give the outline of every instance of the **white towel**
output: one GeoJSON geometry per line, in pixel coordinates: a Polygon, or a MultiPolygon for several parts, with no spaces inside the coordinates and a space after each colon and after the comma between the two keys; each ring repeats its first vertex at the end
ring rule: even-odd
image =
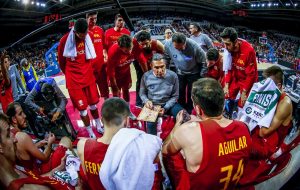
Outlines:
{"type": "Polygon", "coordinates": [[[248,125],[250,131],[252,131],[256,126],[265,127],[269,128],[272,120],[275,114],[277,104],[281,95],[281,93],[272,79],[268,78],[267,79],[260,82],[254,83],[244,107],[243,108],[242,113],[239,119],[248,125]]]}
{"type": "Polygon", "coordinates": [[[161,145],[162,143],[161,139],[156,136],[148,134],[140,130],[134,129],[123,128],[115,134],[109,146],[107,151],[103,162],[100,169],[99,176],[102,183],[106,190],[149,190],[152,188],[154,180],[154,173],[157,169],[153,162],[155,158],[158,154],[161,149],[161,145]]]}
{"type": "Polygon", "coordinates": [[[230,69],[231,71],[232,65],[232,56],[230,52],[225,48],[223,48],[224,52],[223,53],[223,72],[224,70],[226,74],[230,69]]]}
{"type": "MultiPolygon", "coordinates": [[[[63,56],[66,57],[73,59],[77,56],[76,43],[75,41],[74,26],[69,33],[64,49],[63,56]]],[[[94,46],[90,37],[88,33],[85,38],[85,51],[86,59],[92,59],[96,58],[96,55],[94,46]]]]}

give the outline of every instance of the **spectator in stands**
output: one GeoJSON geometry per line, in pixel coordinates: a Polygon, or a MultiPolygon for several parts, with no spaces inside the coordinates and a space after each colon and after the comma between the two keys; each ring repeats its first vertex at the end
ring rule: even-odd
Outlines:
{"type": "Polygon", "coordinates": [[[67,102],[67,99],[62,92],[58,86],[53,78],[42,78],[44,79],[39,79],[38,81],[32,90],[28,95],[26,98],[25,103],[29,108],[38,113],[42,115],[50,116],[52,122],[53,122],[60,118],[61,115],[64,114],[67,102]],[[53,110],[45,110],[45,107],[41,107],[45,105],[48,104],[55,105],[53,110]]]}
{"type": "Polygon", "coordinates": [[[24,86],[23,86],[21,78],[19,73],[15,65],[11,65],[10,58],[7,54],[4,58],[4,62],[5,66],[8,70],[9,76],[11,82],[12,88],[13,98],[15,101],[18,100],[20,95],[25,93],[26,92],[24,86]]]}
{"type": "Polygon", "coordinates": [[[130,31],[129,30],[125,28],[125,25],[123,17],[119,14],[118,13],[115,17],[115,22],[114,20],[115,26],[112,28],[110,28],[106,30],[105,35],[105,43],[107,50],[108,51],[113,44],[117,43],[117,41],[119,38],[121,36],[125,34],[128,35],[130,35],[130,31]]]}
{"type": "Polygon", "coordinates": [[[160,189],[161,178],[161,173],[159,169],[154,170],[153,163],[157,163],[154,160],[160,150],[160,144],[161,140],[154,136],[145,134],[144,132],[134,129],[125,129],[129,124],[130,109],[127,103],[123,100],[119,98],[109,98],[104,103],[101,110],[103,123],[105,128],[103,136],[97,140],[89,139],[80,139],[77,145],[78,154],[82,164],[82,168],[84,175],[82,177],[84,185],[88,189],[94,190],[115,189],[134,189],[153,189],[157,190],[160,189]],[[123,153],[117,154],[116,149],[123,153]],[[118,173],[122,173],[121,180],[118,173]],[[155,179],[153,184],[153,178],[155,172],[155,179]],[[144,178],[147,180],[136,181],[144,178]],[[139,177],[136,177],[130,174],[134,174],[139,177]],[[117,164],[121,163],[125,160],[124,164],[117,164]],[[143,159],[139,157],[143,155],[143,159]],[[140,138],[143,138],[142,143],[140,138]],[[105,178],[101,173],[104,173],[105,178]],[[130,153],[127,152],[128,149],[130,153]],[[129,166],[134,165],[134,167],[129,166]]]}
{"type": "Polygon", "coordinates": [[[172,41],[166,42],[165,47],[165,51],[166,57],[168,62],[173,61],[176,67],[177,72],[179,81],[179,102],[190,114],[193,107],[191,96],[192,83],[201,77],[205,77],[207,73],[206,60],[205,52],[202,49],[198,44],[181,33],[174,33],[172,37],[172,41]]]}
{"type": "Polygon", "coordinates": [[[224,91],[227,98],[231,100],[235,100],[238,93],[240,92],[240,98],[238,104],[239,107],[242,108],[247,98],[249,92],[253,85],[258,79],[258,75],[256,58],[256,54],[254,49],[249,42],[242,39],[238,38],[238,34],[234,28],[229,27],[224,29],[220,36],[221,36],[222,40],[225,45],[225,48],[231,53],[232,59],[232,68],[229,74],[225,78],[225,86],[224,91]]]}
{"type": "Polygon", "coordinates": [[[6,113],[7,108],[9,104],[10,103],[14,101],[13,98],[12,85],[11,81],[9,77],[8,68],[6,62],[7,64],[8,59],[5,53],[1,56],[0,76],[0,89],[1,91],[0,100],[2,107],[3,112],[6,113]]]}
{"type": "Polygon", "coordinates": [[[210,77],[215,79],[220,83],[223,88],[224,86],[224,79],[223,62],[223,57],[216,48],[212,48],[208,50],[206,54],[207,60],[207,64],[208,70],[207,77],[210,77]]]}
{"type": "Polygon", "coordinates": [[[38,77],[34,68],[29,62],[26,58],[23,58],[20,63],[22,68],[21,77],[23,84],[26,88],[27,91],[31,91],[33,88],[35,84],[38,80],[38,77]]]}
{"type": "Polygon", "coordinates": [[[214,46],[211,39],[207,35],[202,32],[202,29],[199,24],[195,23],[190,23],[189,28],[189,30],[191,34],[190,39],[195,40],[193,41],[197,42],[204,51],[207,52],[207,50],[214,47],[214,46]]]}
{"type": "MultiPolygon", "coordinates": [[[[155,52],[158,53],[163,53],[164,51],[164,46],[160,41],[155,39],[151,39],[151,37],[150,33],[144,30],[142,30],[136,34],[134,40],[133,38],[133,43],[135,47],[138,47],[133,50],[141,52],[146,59],[147,63],[147,66],[146,71],[147,71],[151,68],[150,64],[152,60],[152,57],[155,52]]],[[[141,107],[142,103],[142,102],[139,95],[141,78],[144,72],[143,71],[140,64],[136,61],[133,61],[136,71],[137,76],[136,87],[136,105],[141,107]]]]}
{"type": "MultiPolygon", "coordinates": [[[[166,69],[166,64],[164,59],[161,54],[154,54],[152,60],[151,64],[152,70],[148,71],[149,72],[144,73],[143,77],[141,81],[141,87],[139,93],[144,105],[149,109],[153,109],[153,106],[160,105],[161,107],[159,115],[163,116],[166,113],[172,115],[175,119],[178,112],[183,109],[177,102],[179,94],[179,84],[177,75],[173,71],[166,69]]],[[[147,122],[147,132],[156,136],[157,132],[156,127],[156,123],[151,122],[147,122]]]]}
{"type": "Polygon", "coordinates": [[[97,56],[95,60],[93,60],[93,64],[94,74],[101,96],[106,100],[109,96],[109,90],[107,80],[106,66],[107,58],[107,51],[104,43],[105,39],[104,32],[102,28],[96,25],[97,19],[97,12],[86,13],[86,17],[89,27],[89,32],[91,32],[94,38],[94,41],[93,41],[95,49],[97,56]]]}
{"type": "Polygon", "coordinates": [[[164,35],[164,40],[162,42],[163,46],[169,39],[171,42],[172,34],[173,34],[172,30],[168,28],[168,29],[165,30],[164,35]]]}
{"type": "MultiPolygon", "coordinates": [[[[193,83],[192,93],[192,97],[197,115],[198,119],[194,119],[181,125],[184,113],[180,112],[177,117],[175,126],[166,140],[163,145],[162,151],[165,161],[177,165],[182,165],[182,163],[175,163],[179,161],[172,160],[171,155],[184,153],[185,160],[181,160],[184,165],[181,171],[185,171],[182,176],[189,175],[189,181],[173,188],[180,189],[234,189],[240,178],[243,173],[243,168],[245,160],[249,157],[251,141],[247,126],[242,122],[233,120],[229,120],[223,117],[224,95],[222,87],[215,79],[207,78],[203,78],[193,83]],[[230,172],[227,168],[231,167],[230,172]],[[231,180],[233,175],[233,180],[231,180]]],[[[174,168],[170,168],[168,163],[165,168],[171,175],[175,175],[174,168]]]]}
{"type": "Polygon", "coordinates": [[[33,142],[32,138],[26,133],[21,131],[27,127],[26,116],[22,109],[21,105],[15,101],[9,105],[7,112],[8,117],[10,122],[12,126],[11,131],[15,136],[18,142],[17,145],[17,164],[36,173],[40,174],[44,174],[50,171],[54,168],[60,165],[62,159],[65,155],[66,149],[72,149],[72,142],[68,137],[64,137],[60,140],[59,145],[53,152],[52,145],[55,140],[54,134],[50,133],[47,140],[42,140],[35,144],[33,142]],[[44,147],[44,152],[40,152],[39,148],[44,147]],[[38,164],[37,160],[39,160],[43,163],[38,164]]]}

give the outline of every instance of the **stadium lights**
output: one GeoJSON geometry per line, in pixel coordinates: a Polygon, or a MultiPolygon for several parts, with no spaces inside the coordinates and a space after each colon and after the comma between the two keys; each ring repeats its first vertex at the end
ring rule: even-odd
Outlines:
{"type": "Polygon", "coordinates": [[[33,5],[36,3],[33,1],[30,3],[33,5]]]}
{"type": "Polygon", "coordinates": [[[288,6],[292,5],[289,3],[284,4],[287,6],[288,6]]]}
{"type": "Polygon", "coordinates": [[[268,3],[268,7],[271,7],[272,5],[272,3],[268,3]]]}
{"type": "Polygon", "coordinates": [[[25,5],[29,3],[29,0],[23,0],[24,1],[22,1],[24,5],[25,3],[25,5]]]}
{"type": "Polygon", "coordinates": [[[40,3],[38,2],[35,3],[37,4],[35,5],[40,6],[40,3]]]}
{"type": "Polygon", "coordinates": [[[298,3],[295,3],[294,6],[297,7],[298,5],[298,3]]]}

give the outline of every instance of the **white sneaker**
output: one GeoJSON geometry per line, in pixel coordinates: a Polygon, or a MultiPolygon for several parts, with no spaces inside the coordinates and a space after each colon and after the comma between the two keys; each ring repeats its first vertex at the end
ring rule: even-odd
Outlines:
{"type": "Polygon", "coordinates": [[[101,121],[98,122],[96,121],[95,120],[97,132],[101,134],[105,133],[104,132],[104,127],[101,121]]]}
{"type": "Polygon", "coordinates": [[[93,139],[96,139],[96,136],[93,131],[91,127],[89,126],[87,127],[86,128],[89,134],[89,137],[93,139]]]}

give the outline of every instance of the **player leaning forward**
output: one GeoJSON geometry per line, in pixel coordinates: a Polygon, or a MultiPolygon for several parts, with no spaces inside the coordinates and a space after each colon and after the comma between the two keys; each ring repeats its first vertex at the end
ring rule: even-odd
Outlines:
{"type": "Polygon", "coordinates": [[[78,19],[75,24],[74,28],[72,28],[70,32],[66,34],[61,38],[60,43],[58,49],[58,56],[60,67],[65,75],[66,81],[66,86],[68,90],[70,97],[75,108],[79,110],[81,118],[91,138],[96,138],[95,134],[94,134],[90,125],[90,120],[87,111],[87,106],[89,105],[91,113],[96,122],[96,124],[98,131],[102,131],[99,116],[98,110],[96,106],[99,100],[99,96],[93,73],[92,61],[96,56],[95,50],[92,42],[94,37],[88,33],[88,22],[84,19],[78,19]]]}

